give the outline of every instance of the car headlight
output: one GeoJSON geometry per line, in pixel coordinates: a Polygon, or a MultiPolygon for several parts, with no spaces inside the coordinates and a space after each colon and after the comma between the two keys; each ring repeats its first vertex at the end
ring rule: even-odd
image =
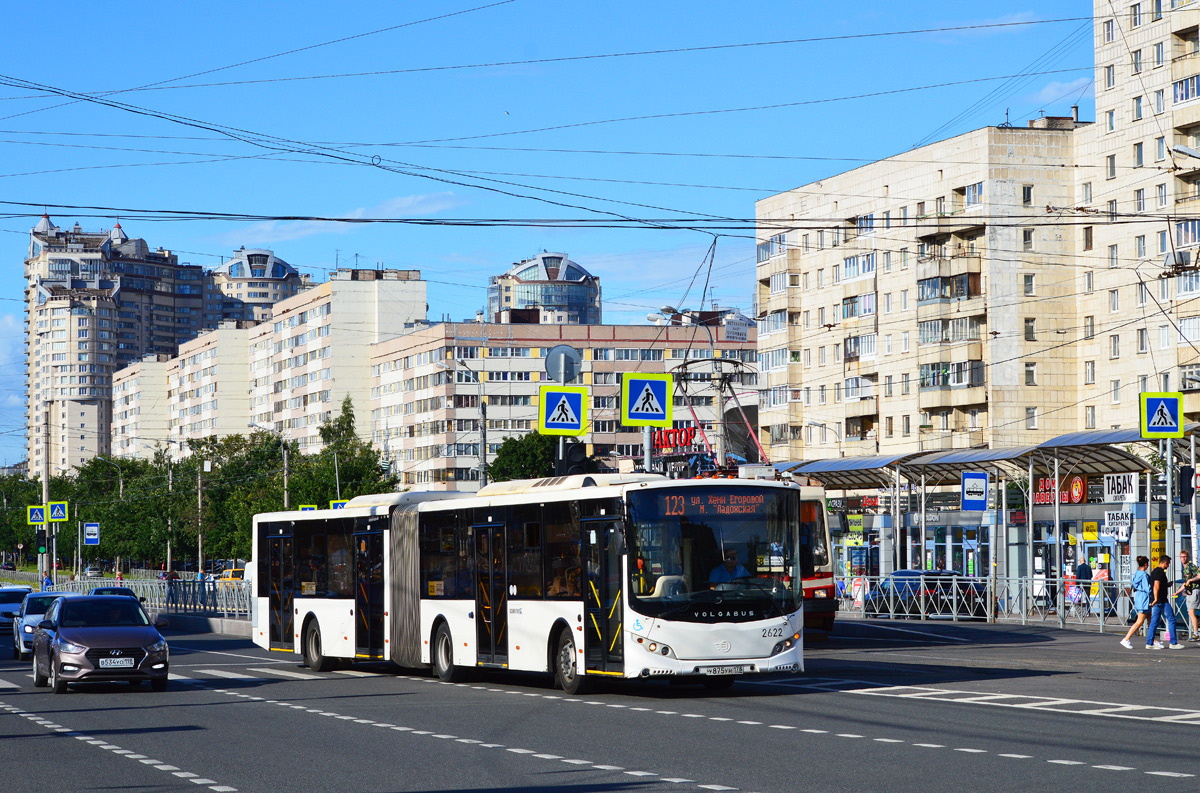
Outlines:
{"type": "Polygon", "coordinates": [[[24,632],[28,634],[33,634],[34,630],[32,626],[28,624],[24,625],[24,632]]]}
{"type": "Polygon", "coordinates": [[[157,642],[145,648],[148,653],[164,652],[168,650],[168,645],[165,639],[160,638],[157,642]]]}
{"type": "Polygon", "coordinates": [[[87,648],[65,640],[61,640],[59,643],[59,651],[68,653],[77,654],[86,652],[87,648]]]}

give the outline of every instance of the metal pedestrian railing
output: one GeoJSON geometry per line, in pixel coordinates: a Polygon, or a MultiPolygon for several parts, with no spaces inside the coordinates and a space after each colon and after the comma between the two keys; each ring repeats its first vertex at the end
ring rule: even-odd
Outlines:
{"type": "Polygon", "coordinates": [[[134,579],[121,581],[94,579],[90,580],[59,582],[55,590],[86,593],[99,586],[124,586],[135,592],[139,598],[144,598],[147,610],[169,613],[216,617],[249,619],[251,614],[252,582],[240,580],[234,581],[198,581],[143,579],[134,579]]]}
{"type": "MultiPolygon", "coordinates": [[[[855,576],[838,578],[839,617],[962,621],[971,620],[1078,628],[1123,634],[1136,618],[1129,582],[1102,580],[1003,577],[990,579],[941,572],[909,575],[905,571],[899,576],[855,576]]],[[[1190,620],[1183,597],[1174,599],[1177,632],[1184,637],[1190,632],[1190,620]]]]}

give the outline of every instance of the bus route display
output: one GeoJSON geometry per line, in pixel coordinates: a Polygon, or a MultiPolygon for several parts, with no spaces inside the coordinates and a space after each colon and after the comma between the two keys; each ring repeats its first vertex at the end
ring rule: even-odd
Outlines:
{"type": "Polygon", "coordinates": [[[686,495],[665,494],[659,497],[659,505],[662,513],[668,516],[733,515],[766,516],[768,502],[765,494],[742,494],[730,492],[717,493],[707,492],[700,495],[686,495]]]}

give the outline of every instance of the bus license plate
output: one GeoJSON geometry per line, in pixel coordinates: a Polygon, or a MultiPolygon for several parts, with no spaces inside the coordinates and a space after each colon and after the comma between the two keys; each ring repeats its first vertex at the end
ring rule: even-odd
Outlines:
{"type": "Polygon", "coordinates": [[[104,668],[132,668],[134,665],[134,658],[101,658],[99,661],[99,667],[104,668]]]}
{"type": "Polygon", "coordinates": [[[746,672],[746,666],[715,666],[713,667],[706,667],[702,669],[703,674],[708,675],[727,675],[742,674],[746,672]]]}

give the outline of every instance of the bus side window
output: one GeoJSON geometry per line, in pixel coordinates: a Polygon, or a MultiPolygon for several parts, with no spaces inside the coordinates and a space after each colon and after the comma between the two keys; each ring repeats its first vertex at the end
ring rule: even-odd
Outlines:
{"type": "Polygon", "coordinates": [[[421,597],[457,597],[458,570],[456,542],[456,514],[451,512],[431,512],[419,514],[419,534],[422,584],[421,597]]]}
{"type": "Polygon", "coordinates": [[[327,536],[328,592],[328,597],[354,597],[354,589],[355,561],[351,535],[354,521],[336,519],[327,522],[328,532],[327,536]]]}
{"type": "Polygon", "coordinates": [[[546,549],[545,561],[546,591],[550,598],[578,599],[581,595],[580,566],[580,545],[579,522],[572,517],[568,504],[564,502],[547,503],[543,509],[546,549]]]}
{"type": "Polygon", "coordinates": [[[327,595],[327,571],[325,521],[297,521],[293,528],[297,562],[294,574],[297,594],[302,597],[323,597],[327,595]]]}
{"type": "Polygon", "coordinates": [[[508,581],[511,586],[516,586],[516,597],[541,598],[543,591],[541,505],[535,504],[514,505],[510,510],[507,528],[508,554],[508,581]]]}

